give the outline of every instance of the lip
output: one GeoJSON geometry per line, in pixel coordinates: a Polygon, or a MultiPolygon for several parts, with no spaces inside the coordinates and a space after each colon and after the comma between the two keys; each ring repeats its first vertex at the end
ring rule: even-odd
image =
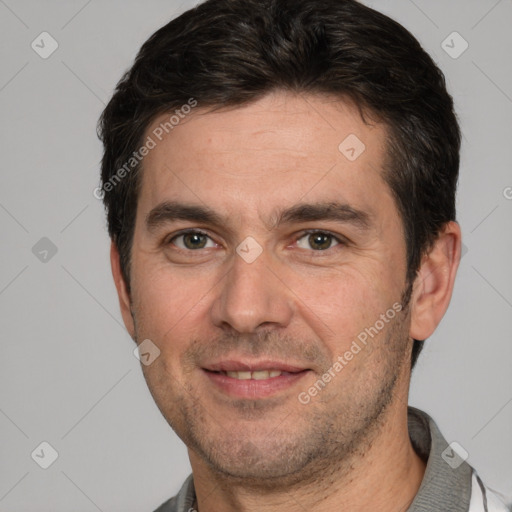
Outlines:
{"type": "Polygon", "coordinates": [[[247,361],[225,360],[216,363],[208,364],[207,367],[201,368],[203,372],[216,389],[229,396],[235,398],[250,399],[254,400],[267,398],[288,390],[307,375],[311,370],[276,361],[267,360],[257,361],[247,361]],[[270,377],[266,379],[258,380],[252,379],[242,380],[230,377],[220,372],[235,371],[257,371],[260,370],[278,370],[284,373],[276,377],[270,377]]]}
{"type": "Polygon", "coordinates": [[[298,373],[307,370],[306,368],[292,365],[282,362],[268,359],[266,360],[252,361],[244,360],[246,361],[230,359],[208,364],[204,366],[203,369],[213,372],[242,371],[274,370],[290,373],[298,373]]]}

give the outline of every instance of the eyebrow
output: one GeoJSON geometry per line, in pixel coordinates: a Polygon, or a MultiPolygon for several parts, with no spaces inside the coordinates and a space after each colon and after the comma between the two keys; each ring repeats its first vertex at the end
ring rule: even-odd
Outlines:
{"type": "MultiPolygon", "coordinates": [[[[353,207],[345,203],[333,202],[319,202],[317,203],[301,203],[277,212],[273,215],[267,227],[271,229],[284,225],[303,222],[320,221],[335,221],[353,225],[361,230],[367,230],[371,227],[370,216],[367,212],[353,207]]],[[[187,204],[175,201],[164,201],[152,209],[146,217],[146,227],[148,231],[152,232],[165,224],[179,220],[196,222],[224,228],[228,225],[228,217],[223,217],[213,210],[206,206],[187,204]]]]}
{"type": "Polygon", "coordinates": [[[225,224],[224,219],[218,214],[209,208],[204,206],[186,204],[178,202],[165,201],[153,208],[146,217],[146,227],[150,232],[155,230],[164,224],[179,220],[189,221],[221,226],[225,224]]]}
{"type": "Polygon", "coordinates": [[[351,224],[363,230],[367,230],[371,227],[370,215],[364,211],[353,207],[345,203],[331,202],[322,202],[310,204],[298,204],[278,213],[272,226],[279,226],[283,224],[288,224],[313,221],[324,221],[328,220],[351,224]]]}

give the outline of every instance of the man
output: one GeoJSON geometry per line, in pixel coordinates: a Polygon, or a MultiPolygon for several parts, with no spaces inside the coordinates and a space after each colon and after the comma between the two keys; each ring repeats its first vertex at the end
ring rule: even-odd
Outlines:
{"type": "Polygon", "coordinates": [[[455,195],[459,161],[460,133],[442,74],[413,37],[396,22],[353,0],[209,0],[165,25],[146,42],[103,113],[99,128],[105,147],[101,191],[108,214],[112,267],[125,326],[139,347],[145,379],[162,414],[186,445],[193,472],[177,496],[160,506],[158,511],[299,511],[303,510],[456,511],[508,510],[503,498],[489,489],[448,443],[428,414],[407,406],[410,375],[424,341],[434,332],[448,306],[460,257],[461,231],[455,220],[455,195]]]}

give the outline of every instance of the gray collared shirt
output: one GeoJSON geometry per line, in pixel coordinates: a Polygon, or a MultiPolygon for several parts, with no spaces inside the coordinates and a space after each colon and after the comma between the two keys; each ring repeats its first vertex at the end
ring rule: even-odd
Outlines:
{"type": "MultiPolygon", "coordinates": [[[[449,446],[432,418],[424,412],[412,407],[408,407],[408,421],[409,435],[414,448],[418,455],[427,461],[426,470],[419,490],[407,512],[486,512],[511,510],[492,492],[485,487],[472,467],[462,460],[458,453],[449,446]]],[[[161,505],[155,512],[191,512],[196,497],[193,481],[193,475],[189,475],[185,482],[177,495],[161,505]]]]}

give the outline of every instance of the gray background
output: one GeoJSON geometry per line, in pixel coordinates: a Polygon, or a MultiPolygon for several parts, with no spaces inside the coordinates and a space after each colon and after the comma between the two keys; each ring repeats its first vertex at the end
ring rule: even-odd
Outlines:
{"type": "MultiPolygon", "coordinates": [[[[95,135],[96,121],[121,74],[129,66],[143,41],[171,18],[194,4],[176,1],[68,1],[0,0],[0,73],[1,155],[0,224],[1,228],[0,305],[2,344],[0,379],[0,511],[150,511],[177,491],[190,469],[185,448],[161,416],[148,391],[131,340],[123,327],[109,265],[109,243],[101,204],[91,193],[97,185],[101,146],[95,135]],[[48,59],[42,59],[30,46],[43,30],[49,32],[60,46],[48,59]],[[43,440],[48,442],[58,451],[58,459],[45,471],[30,456],[43,440]],[[45,236],[58,248],[41,262],[47,241],[36,243],[45,236]]],[[[366,2],[398,20],[417,36],[445,73],[456,104],[464,135],[458,209],[466,247],[449,312],[425,349],[413,377],[410,403],[429,412],[437,421],[448,441],[456,441],[469,452],[469,459],[489,486],[512,495],[512,268],[512,199],[511,145],[512,107],[512,0],[435,1],[389,0],[366,2]],[[469,43],[469,48],[455,60],[440,45],[455,30],[469,43]]],[[[457,51],[461,40],[448,40],[457,51]]]]}

